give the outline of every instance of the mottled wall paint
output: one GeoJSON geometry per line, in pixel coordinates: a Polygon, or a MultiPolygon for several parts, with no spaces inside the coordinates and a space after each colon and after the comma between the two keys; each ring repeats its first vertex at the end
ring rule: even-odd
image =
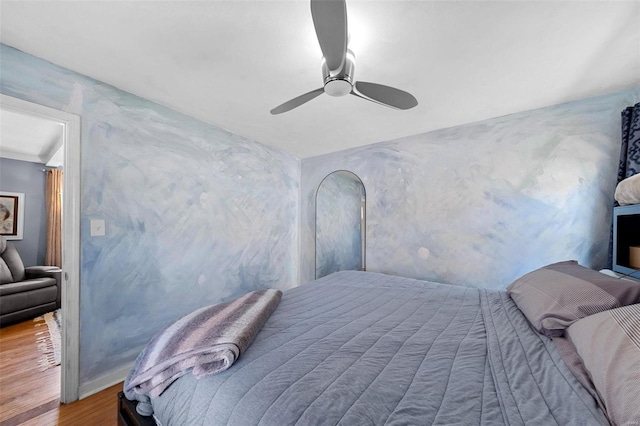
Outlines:
{"type": "Polygon", "coordinates": [[[620,110],[640,100],[640,88],[623,92],[512,115],[331,154],[302,160],[301,195],[301,278],[303,283],[313,278],[314,193],[325,174],[337,169],[349,170],[361,177],[367,190],[367,270],[471,286],[502,289],[523,273],[552,262],[573,258],[593,268],[601,268],[607,260],[609,230],[620,145],[620,110]]]}
{"type": "Polygon", "coordinates": [[[79,115],[82,121],[81,149],[82,153],[80,379],[83,384],[131,362],[149,338],[168,322],[200,306],[229,299],[254,289],[270,287],[283,289],[297,285],[298,232],[299,160],[287,154],[233,134],[5,46],[0,45],[1,93],[79,115]],[[90,218],[105,218],[107,236],[95,239],[89,236],[90,218]]]}
{"type": "Polygon", "coordinates": [[[323,180],[317,191],[316,202],[316,279],[331,273],[344,270],[360,270],[362,262],[361,227],[361,201],[365,194],[363,185],[359,178],[351,173],[343,171],[337,171],[332,173],[323,180]]]}

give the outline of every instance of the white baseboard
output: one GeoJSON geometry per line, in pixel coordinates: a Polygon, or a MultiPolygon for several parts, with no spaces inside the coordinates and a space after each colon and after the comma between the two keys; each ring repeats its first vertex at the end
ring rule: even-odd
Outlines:
{"type": "Polygon", "coordinates": [[[106,375],[90,381],[86,383],[81,384],[79,388],[79,399],[83,399],[89,396],[99,392],[118,383],[123,382],[127,375],[134,365],[134,361],[106,375]]]}

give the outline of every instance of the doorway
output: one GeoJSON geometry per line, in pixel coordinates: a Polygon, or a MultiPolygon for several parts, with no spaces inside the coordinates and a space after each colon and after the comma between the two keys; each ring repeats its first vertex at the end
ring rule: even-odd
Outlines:
{"type": "Polygon", "coordinates": [[[80,117],[69,113],[6,95],[0,94],[0,109],[15,114],[58,122],[62,127],[62,141],[64,148],[63,206],[62,229],[62,281],[61,308],[64,313],[61,328],[61,377],[60,402],[67,403],[77,400],[79,396],[79,294],[80,262],[80,117]]]}

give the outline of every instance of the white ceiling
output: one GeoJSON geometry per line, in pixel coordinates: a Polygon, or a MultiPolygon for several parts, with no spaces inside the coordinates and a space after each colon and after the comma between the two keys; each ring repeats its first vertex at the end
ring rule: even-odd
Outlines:
{"type": "Polygon", "coordinates": [[[63,139],[63,125],[57,122],[38,117],[29,116],[0,109],[0,157],[45,164],[52,167],[59,167],[63,165],[64,158],[63,139]]]}
{"type": "Polygon", "coordinates": [[[321,86],[320,53],[307,0],[283,1],[20,1],[1,0],[0,37],[1,42],[249,138],[279,148],[302,158],[517,112],[640,86],[640,1],[379,1],[347,0],[352,49],[356,57],[355,79],[390,85],[412,93],[420,103],[414,110],[397,111],[350,96],[335,99],[325,94],[288,113],[273,116],[268,111],[287,100],[321,86]]]}

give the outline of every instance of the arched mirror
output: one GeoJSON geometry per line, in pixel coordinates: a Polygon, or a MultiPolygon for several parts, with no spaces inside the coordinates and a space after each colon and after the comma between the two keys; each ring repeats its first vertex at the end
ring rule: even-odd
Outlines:
{"type": "Polygon", "coordinates": [[[319,278],[340,270],[365,270],[365,251],[366,197],[365,188],[360,178],[352,172],[342,170],[333,172],[324,178],[320,184],[316,193],[316,259],[315,277],[319,278]]]}

